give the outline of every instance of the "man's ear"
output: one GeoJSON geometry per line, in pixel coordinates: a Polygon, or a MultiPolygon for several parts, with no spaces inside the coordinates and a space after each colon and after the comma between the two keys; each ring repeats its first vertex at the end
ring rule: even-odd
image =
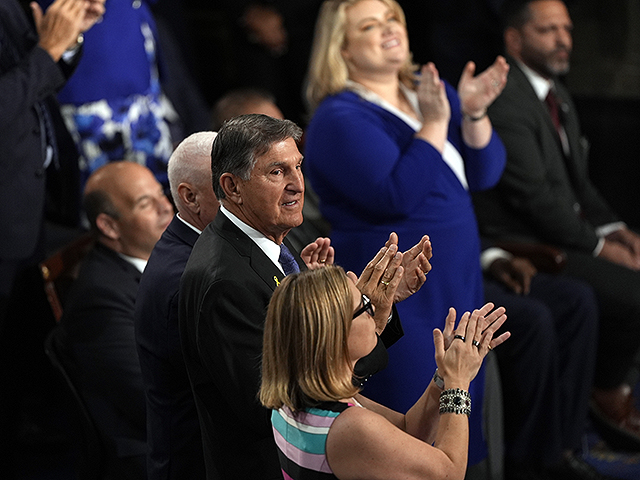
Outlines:
{"type": "Polygon", "coordinates": [[[230,173],[223,173],[220,178],[220,185],[224,193],[227,200],[232,202],[238,205],[242,204],[242,186],[240,178],[230,173]]]}
{"type": "Polygon", "coordinates": [[[178,196],[184,205],[191,210],[197,213],[199,210],[199,205],[196,193],[191,185],[187,183],[183,182],[178,185],[177,190],[178,196]]]}
{"type": "Polygon", "coordinates": [[[112,217],[105,213],[100,213],[96,218],[96,225],[101,234],[108,238],[112,240],[118,240],[120,237],[120,230],[118,222],[112,217]]]}
{"type": "Polygon", "coordinates": [[[504,39],[505,49],[506,53],[516,58],[520,58],[520,54],[522,47],[522,37],[520,31],[513,27],[508,27],[504,33],[504,39]]]}

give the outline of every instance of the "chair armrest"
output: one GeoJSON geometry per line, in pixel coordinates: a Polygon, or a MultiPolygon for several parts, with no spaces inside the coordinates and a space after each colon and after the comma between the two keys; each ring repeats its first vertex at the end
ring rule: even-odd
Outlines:
{"type": "Polygon", "coordinates": [[[496,242],[495,246],[503,249],[516,256],[524,257],[530,260],[539,271],[549,273],[559,273],[565,267],[567,260],[567,255],[563,250],[557,247],[545,244],[513,242],[496,242]]]}

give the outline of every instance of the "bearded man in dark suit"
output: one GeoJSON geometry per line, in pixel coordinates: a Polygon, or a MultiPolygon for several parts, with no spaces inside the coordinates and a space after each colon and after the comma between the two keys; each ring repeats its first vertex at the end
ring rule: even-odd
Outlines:
{"type": "Polygon", "coordinates": [[[578,117],[569,93],[558,78],[569,71],[573,26],[566,5],[560,0],[518,0],[506,2],[504,40],[510,68],[507,85],[502,94],[489,109],[489,115],[507,150],[507,164],[502,178],[495,189],[476,195],[474,199],[481,232],[490,239],[545,243],[558,246],[566,251],[568,260],[564,274],[581,279],[593,287],[600,307],[600,330],[591,410],[624,447],[640,449],[640,413],[636,410],[628,379],[640,341],[640,237],[626,226],[598,192],[588,177],[588,143],[582,136],[578,117]]]}

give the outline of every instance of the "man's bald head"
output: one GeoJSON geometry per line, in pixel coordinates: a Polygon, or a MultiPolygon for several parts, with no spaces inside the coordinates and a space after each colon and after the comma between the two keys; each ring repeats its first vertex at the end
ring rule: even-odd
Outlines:
{"type": "Polygon", "coordinates": [[[84,209],[92,228],[102,243],[118,252],[138,258],[147,259],[153,247],[172,218],[172,207],[163,192],[162,187],[148,168],[136,163],[123,161],[121,162],[112,162],[96,170],[89,178],[86,184],[83,199],[84,209]]]}

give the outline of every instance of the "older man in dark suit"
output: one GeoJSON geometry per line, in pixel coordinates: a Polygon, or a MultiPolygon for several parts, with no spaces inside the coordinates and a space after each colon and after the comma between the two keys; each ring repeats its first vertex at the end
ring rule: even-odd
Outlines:
{"type": "MultiPolygon", "coordinates": [[[[290,230],[301,223],[304,194],[304,182],[301,170],[302,157],[296,144],[303,132],[292,122],[259,115],[242,115],[224,124],[214,142],[212,157],[213,187],[221,206],[215,220],[205,228],[193,249],[181,281],[179,318],[184,357],[200,417],[208,479],[216,471],[224,478],[247,479],[271,479],[282,478],[267,410],[259,405],[256,396],[260,380],[260,361],[263,327],[267,306],[274,290],[285,275],[305,267],[300,257],[285,237],[290,230]]],[[[397,253],[397,238],[396,243],[384,248],[361,277],[360,285],[377,301],[376,317],[380,330],[397,339],[401,331],[394,319],[385,330],[398,285],[405,295],[421,286],[429,269],[430,244],[425,240],[404,255],[397,253]],[[406,279],[414,279],[409,287],[406,279]],[[399,266],[403,261],[405,273],[399,266]]],[[[332,261],[332,251],[325,242],[315,248],[306,263],[316,267],[332,261]]],[[[379,367],[373,358],[367,372],[379,367]]],[[[386,353],[382,347],[382,363],[386,353]]]]}
{"type": "Polygon", "coordinates": [[[511,67],[506,88],[489,110],[492,123],[506,145],[508,158],[503,176],[496,189],[475,196],[480,229],[492,239],[541,242],[559,246],[567,252],[568,263],[564,273],[584,280],[595,289],[601,312],[599,341],[592,411],[617,434],[616,438],[628,447],[640,448],[640,415],[634,407],[628,378],[640,340],[640,237],[621,222],[588,178],[587,141],[582,137],[577,113],[567,90],[557,77],[568,72],[572,45],[572,23],[565,4],[559,0],[521,0],[507,3],[504,37],[506,50],[511,67]]]}
{"type": "Polygon", "coordinates": [[[147,400],[147,466],[150,479],[201,479],[205,477],[204,457],[196,407],[183,358],[178,329],[178,296],[180,279],[194,244],[204,229],[214,218],[218,209],[218,202],[213,192],[211,177],[211,151],[216,132],[198,132],[183,140],[173,153],[168,164],[168,178],[172,196],[178,212],[152,251],[140,283],[136,301],[135,322],[136,340],[147,400]]]}
{"type": "Polygon", "coordinates": [[[85,211],[96,237],[96,245],[86,258],[67,298],[63,315],[56,337],[66,367],[84,399],[105,444],[107,455],[107,471],[118,478],[146,478],[146,421],[144,392],[135,341],[133,316],[139,281],[152,249],[169,223],[173,212],[160,184],[149,169],[139,164],[130,162],[113,162],[102,167],[89,177],[84,194],[85,211]]]}

